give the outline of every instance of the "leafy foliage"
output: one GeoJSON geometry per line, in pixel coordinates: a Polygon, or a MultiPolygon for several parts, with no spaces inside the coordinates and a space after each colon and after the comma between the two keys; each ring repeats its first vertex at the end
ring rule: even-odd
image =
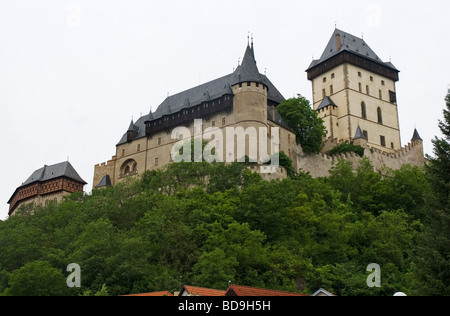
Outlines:
{"type": "Polygon", "coordinates": [[[263,181],[259,175],[253,174],[242,164],[172,164],[164,170],[147,173],[140,179],[97,191],[89,195],[74,194],[58,205],[52,204],[31,214],[14,216],[0,223],[0,292],[4,295],[117,295],[167,290],[176,291],[186,284],[226,290],[229,281],[238,284],[305,293],[311,293],[322,287],[338,295],[392,295],[398,291],[413,293],[416,282],[414,264],[411,259],[418,236],[422,233],[427,182],[421,169],[406,166],[399,171],[387,171],[385,175],[376,174],[367,159],[355,170],[343,161],[335,165],[328,179],[314,179],[305,174],[294,174],[282,181],[263,181]],[[68,275],[66,268],[72,262],[81,266],[81,289],[60,288],[68,275]],[[368,289],[366,266],[374,262],[382,266],[382,288],[368,289]]]}
{"type": "Polygon", "coordinates": [[[427,195],[427,201],[428,211],[425,220],[426,225],[424,233],[419,240],[419,245],[415,257],[418,294],[429,295],[450,295],[450,92],[446,98],[446,108],[443,112],[444,120],[439,122],[439,126],[444,138],[437,137],[433,140],[434,150],[434,157],[428,157],[428,163],[426,167],[426,174],[431,186],[432,194],[427,195]]]}
{"type": "Polygon", "coordinates": [[[322,149],[323,138],[326,136],[326,130],[322,119],[319,118],[317,112],[313,110],[309,101],[300,95],[298,97],[289,99],[278,105],[277,110],[284,120],[296,135],[297,143],[302,145],[304,152],[317,153],[322,149]]]}
{"type": "Polygon", "coordinates": [[[338,145],[329,151],[328,155],[335,155],[353,152],[357,154],[361,157],[365,156],[364,155],[364,148],[361,146],[354,145],[353,143],[343,143],[338,145]]]}

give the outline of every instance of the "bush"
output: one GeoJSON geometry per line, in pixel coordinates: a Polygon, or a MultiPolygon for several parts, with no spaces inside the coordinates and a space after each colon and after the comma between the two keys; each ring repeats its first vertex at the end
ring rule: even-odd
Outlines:
{"type": "Polygon", "coordinates": [[[329,155],[337,155],[346,153],[353,152],[357,154],[361,157],[365,156],[364,155],[364,148],[360,146],[355,145],[352,143],[344,143],[339,145],[338,145],[328,152],[329,155]]]}

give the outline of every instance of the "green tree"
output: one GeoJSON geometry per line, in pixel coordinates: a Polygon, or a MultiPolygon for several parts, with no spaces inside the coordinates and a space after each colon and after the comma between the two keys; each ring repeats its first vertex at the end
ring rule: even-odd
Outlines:
{"type": "Polygon", "coordinates": [[[434,157],[428,156],[428,162],[426,166],[426,173],[431,185],[432,192],[428,199],[428,204],[429,208],[427,214],[428,225],[420,241],[416,259],[417,277],[418,286],[420,294],[441,296],[446,295],[450,295],[450,92],[446,98],[446,109],[444,109],[444,120],[439,122],[439,126],[444,138],[437,137],[433,140],[434,150],[434,157]]]}
{"type": "Polygon", "coordinates": [[[193,279],[195,283],[205,287],[225,290],[229,281],[235,280],[236,270],[238,263],[235,257],[230,257],[226,255],[224,250],[217,248],[212,251],[203,253],[198,262],[194,267],[193,271],[195,275],[193,279]]]}
{"type": "Polygon", "coordinates": [[[9,279],[9,287],[5,290],[4,295],[9,296],[63,296],[68,294],[68,288],[66,283],[66,279],[60,270],[53,268],[48,262],[42,261],[35,261],[29,263],[12,273],[9,279]]]}
{"type": "Polygon", "coordinates": [[[323,139],[326,135],[326,130],[322,119],[319,118],[317,112],[313,110],[309,101],[300,95],[298,97],[289,99],[281,103],[277,108],[277,110],[287,124],[293,131],[296,135],[297,143],[300,144],[305,152],[318,153],[322,149],[323,139]]]}

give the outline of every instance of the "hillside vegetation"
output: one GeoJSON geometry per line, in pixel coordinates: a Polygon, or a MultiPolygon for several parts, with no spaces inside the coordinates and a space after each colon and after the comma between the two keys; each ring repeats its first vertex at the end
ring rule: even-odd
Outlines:
{"type": "Polygon", "coordinates": [[[22,208],[20,214],[0,223],[0,293],[7,295],[117,295],[166,290],[175,291],[187,284],[226,290],[229,280],[236,284],[310,293],[322,287],[338,295],[392,295],[396,292],[416,293],[414,255],[416,240],[422,232],[426,209],[425,197],[429,192],[429,186],[421,169],[406,166],[397,171],[386,170],[384,175],[375,173],[366,159],[361,165],[356,171],[348,163],[341,161],[334,167],[328,179],[314,179],[305,174],[294,175],[283,181],[263,181],[259,175],[250,173],[243,164],[236,163],[231,165],[198,163],[171,165],[163,171],[149,172],[139,179],[94,192],[90,195],[74,194],[58,205],[52,203],[30,215],[27,207],[22,208]],[[368,274],[366,267],[373,262],[382,267],[382,288],[369,288],[366,281],[368,274]],[[72,262],[81,266],[81,288],[67,288],[66,280],[70,273],[65,270],[72,262]]]}

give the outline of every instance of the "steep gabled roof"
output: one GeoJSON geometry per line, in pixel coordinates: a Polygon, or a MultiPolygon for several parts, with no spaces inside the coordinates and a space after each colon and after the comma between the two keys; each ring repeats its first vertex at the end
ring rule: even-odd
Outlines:
{"type": "Polygon", "coordinates": [[[333,33],[321,57],[317,60],[313,60],[309,67],[307,71],[316,66],[326,61],[340,53],[344,51],[347,51],[370,60],[381,64],[387,67],[398,71],[395,67],[391,62],[383,62],[373,50],[368,45],[363,38],[360,38],[343,31],[336,28],[333,33]]]}

